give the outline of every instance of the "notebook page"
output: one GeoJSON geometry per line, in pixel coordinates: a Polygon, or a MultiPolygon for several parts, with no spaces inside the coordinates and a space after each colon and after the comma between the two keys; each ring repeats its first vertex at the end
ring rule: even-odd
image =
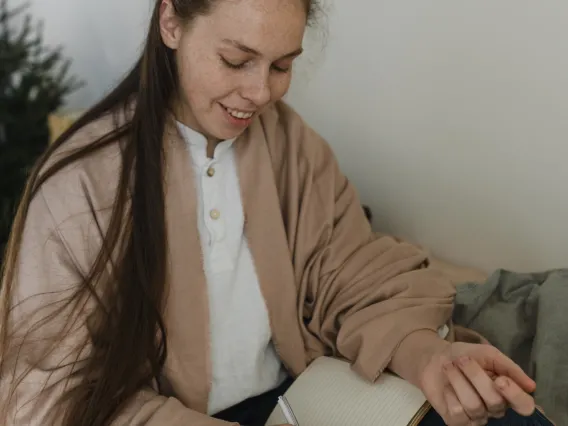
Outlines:
{"type": "MultiPolygon", "coordinates": [[[[383,373],[376,384],[370,384],[353,372],[347,362],[325,357],[315,360],[310,366],[294,383],[285,394],[301,426],[344,426],[348,425],[367,426],[407,426],[427,400],[419,389],[398,377],[388,373],[383,373]]],[[[286,421],[278,405],[265,425],[269,426],[285,424],[286,421]]]]}

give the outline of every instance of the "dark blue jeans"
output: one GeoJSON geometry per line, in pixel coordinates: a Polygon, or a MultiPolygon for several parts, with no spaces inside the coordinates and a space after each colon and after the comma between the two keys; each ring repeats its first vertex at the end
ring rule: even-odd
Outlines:
{"type": "MultiPolygon", "coordinates": [[[[277,402],[279,396],[284,394],[291,385],[293,381],[289,379],[278,388],[261,395],[248,399],[214,416],[216,418],[232,422],[236,422],[244,426],[264,426],[268,418],[276,406],[277,402]]],[[[552,426],[552,423],[545,418],[540,412],[535,412],[531,417],[522,417],[512,410],[509,410],[504,418],[498,419],[490,419],[488,425],[491,426],[552,426]]],[[[444,426],[445,424],[440,416],[434,410],[430,410],[420,423],[420,426],[444,426]]],[[[300,425],[303,426],[312,426],[310,425],[300,425]]]]}
{"type": "Polygon", "coordinates": [[[278,403],[278,397],[284,394],[294,381],[292,379],[288,379],[279,387],[273,390],[255,397],[250,398],[238,404],[215,415],[214,417],[223,420],[231,422],[236,422],[243,426],[264,426],[270,415],[278,403]]]}
{"type": "MultiPolygon", "coordinates": [[[[499,419],[489,419],[487,425],[490,426],[553,426],[551,422],[539,412],[537,410],[532,416],[524,417],[512,410],[508,410],[505,416],[499,419]]],[[[431,409],[420,423],[420,426],[445,426],[444,422],[437,412],[431,409]]]]}

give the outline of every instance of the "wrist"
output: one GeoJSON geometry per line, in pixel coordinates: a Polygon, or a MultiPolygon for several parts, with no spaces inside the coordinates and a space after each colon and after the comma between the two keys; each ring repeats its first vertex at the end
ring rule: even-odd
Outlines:
{"type": "Polygon", "coordinates": [[[441,338],[438,333],[430,330],[419,330],[408,335],[401,343],[395,352],[388,368],[394,373],[411,383],[421,388],[421,376],[426,367],[434,355],[439,353],[448,347],[451,343],[441,338]]]}

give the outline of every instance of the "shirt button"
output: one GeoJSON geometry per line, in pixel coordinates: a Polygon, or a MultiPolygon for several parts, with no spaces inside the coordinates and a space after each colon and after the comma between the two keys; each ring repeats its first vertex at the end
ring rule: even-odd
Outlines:
{"type": "Polygon", "coordinates": [[[210,211],[210,217],[214,220],[216,220],[220,218],[220,214],[219,210],[215,209],[214,209],[210,211]]]}
{"type": "Polygon", "coordinates": [[[212,177],[215,175],[215,169],[213,167],[209,167],[207,170],[207,176],[212,177]]]}

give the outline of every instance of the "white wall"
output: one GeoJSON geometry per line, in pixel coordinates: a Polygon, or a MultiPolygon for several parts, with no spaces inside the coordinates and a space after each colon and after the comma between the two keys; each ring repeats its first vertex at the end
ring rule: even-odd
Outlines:
{"type": "MultiPolygon", "coordinates": [[[[345,172],[360,190],[363,200],[373,207],[379,227],[420,242],[444,258],[490,270],[499,266],[523,271],[568,266],[568,32],[568,2],[564,0],[416,0],[336,0],[327,20],[329,36],[324,54],[314,44],[300,64],[289,99],[333,145],[345,172]]],[[[72,107],[82,107],[99,98],[133,61],[143,36],[150,0],[34,0],[34,11],[45,19],[48,41],[65,44],[67,52],[75,59],[74,70],[90,84],[69,102],[72,107]]]]}
{"type": "Polygon", "coordinates": [[[379,227],[420,242],[444,258],[489,270],[500,267],[526,271],[568,266],[568,4],[565,0],[472,0],[466,1],[336,0],[328,19],[329,41],[322,61],[302,67],[289,98],[311,124],[331,142],[344,169],[376,213],[379,227]]]}
{"type": "MultiPolygon", "coordinates": [[[[152,0],[30,0],[31,6],[29,10],[34,18],[43,21],[45,29],[45,41],[52,45],[63,45],[65,54],[73,60],[71,72],[87,83],[85,87],[68,98],[68,109],[82,109],[89,106],[96,100],[100,99],[111,86],[126,73],[137,57],[145,33],[152,0]]],[[[14,6],[24,3],[29,0],[8,0],[14,6]]]]}

